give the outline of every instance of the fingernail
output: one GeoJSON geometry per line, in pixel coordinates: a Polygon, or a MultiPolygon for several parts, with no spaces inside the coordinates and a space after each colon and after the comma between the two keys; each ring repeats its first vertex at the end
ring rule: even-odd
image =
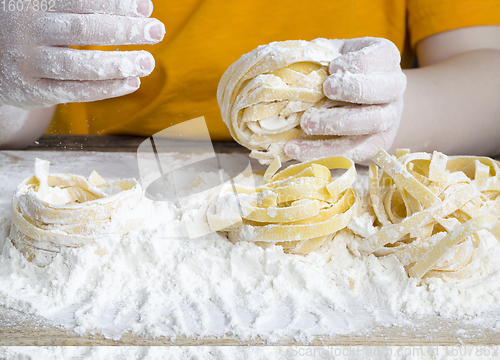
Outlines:
{"type": "Polygon", "coordinates": [[[151,70],[152,66],[151,58],[148,56],[149,57],[144,57],[139,60],[139,65],[142,70],[151,70]]]}
{"type": "Polygon", "coordinates": [[[323,88],[325,95],[330,96],[334,96],[338,94],[338,89],[336,86],[332,85],[330,81],[325,81],[323,88]]]}
{"type": "Polygon", "coordinates": [[[296,159],[298,158],[300,153],[301,153],[301,149],[299,145],[293,140],[286,142],[284,149],[285,153],[289,158],[296,159]]]}
{"type": "Polygon", "coordinates": [[[331,65],[330,68],[330,74],[333,74],[339,71],[343,70],[343,67],[339,65],[338,65],[334,64],[336,65],[331,65]]]}
{"type": "Polygon", "coordinates": [[[137,12],[142,15],[149,17],[151,15],[152,11],[152,4],[150,0],[138,0],[137,3],[137,12]]]}
{"type": "Polygon", "coordinates": [[[164,34],[164,28],[163,24],[159,23],[155,23],[149,26],[148,33],[151,40],[160,40],[163,38],[164,34]]]}
{"type": "Polygon", "coordinates": [[[134,88],[138,88],[140,84],[140,82],[139,78],[135,77],[131,77],[133,78],[128,78],[126,84],[130,87],[134,88]]]}

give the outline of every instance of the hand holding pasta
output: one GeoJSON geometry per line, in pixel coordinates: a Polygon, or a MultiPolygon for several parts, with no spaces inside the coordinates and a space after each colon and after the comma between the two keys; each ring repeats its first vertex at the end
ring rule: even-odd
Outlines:
{"type": "Polygon", "coordinates": [[[312,108],[305,111],[301,118],[300,125],[306,134],[324,136],[329,135],[341,136],[341,138],[324,140],[292,140],[285,147],[285,151],[289,157],[303,161],[321,156],[343,155],[351,158],[358,163],[372,158],[380,148],[388,149],[392,144],[398,129],[403,109],[403,96],[406,86],[406,78],[400,68],[400,54],[395,45],[388,40],[380,38],[362,38],[340,41],[319,39],[318,42],[328,42],[338,46],[340,55],[329,63],[329,75],[323,85],[323,92],[330,100],[348,102],[348,105],[330,108],[326,107],[312,108]]]}
{"type": "Polygon", "coordinates": [[[8,4],[0,9],[0,21],[2,28],[0,35],[0,105],[9,105],[27,109],[32,108],[48,107],[60,103],[99,100],[124,95],[135,91],[139,86],[139,77],[148,75],[154,69],[154,59],[148,52],[142,51],[119,52],[87,51],[68,48],[74,45],[107,45],[154,44],[160,41],[164,33],[164,25],[156,19],[148,19],[152,10],[152,3],[148,0],[105,1],[89,0],[66,0],[64,1],[47,1],[44,9],[34,6],[40,2],[15,2],[19,7],[12,7],[8,4]]]}
{"type": "Polygon", "coordinates": [[[324,156],[341,155],[350,157],[355,161],[363,161],[373,157],[380,147],[387,148],[392,144],[397,131],[403,108],[402,98],[406,85],[406,79],[399,66],[400,58],[398,49],[389,40],[374,38],[335,40],[317,39],[310,42],[302,41],[277,42],[262,46],[243,56],[226,71],[219,84],[218,99],[223,119],[228,126],[234,139],[252,151],[251,155],[263,163],[270,163],[274,157],[280,157],[283,162],[292,158],[304,161],[324,156]]]}

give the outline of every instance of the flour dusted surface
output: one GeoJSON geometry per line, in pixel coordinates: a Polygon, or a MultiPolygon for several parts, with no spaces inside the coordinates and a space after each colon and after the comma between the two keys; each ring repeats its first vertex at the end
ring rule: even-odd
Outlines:
{"type": "MultiPolygon", "coordinates": [[[[270,342],[290,338],[307,340],[318,334],[325,335],[345,334],[365,330],[376,324],[404,324],[406,314],[437,315],[448,317],[471,316],[470,321],[483,322],[493,330],[500,330],[494,319],[498,319],[500,274],[497,263],[500,253],[500,247],[493,237],[489,243],[488,254],[479,272],[471,279],[455,284],[447,284],[438,279],[426,279],[420,287],[416,280],[408,278],[398,261],[391,258],[379,259],[372,255],[365,258],[354,255],[349,249],[355,238],[349,230],[341,231],[332,243],[307,256],[285,254],[280,247],[272,246],[266,249],[244,242],[234,244],[216,233],[192,241],[184,237],[180,209],[172,204],[145,199],[133,212],[113,220],[119,222],[138,214],[147,221],[124,237],[109,237],[102,244],[76,249],[64,249],[48,267],[38,267],[28,262],[7,239],[10,216],[8,208],[0,209],[0,305],[47,318],[50,322],[73,328],[79,333],[98,332],[117,339],[124,331],[153,336],[234,336],[244,338],[258,336],[270,342]],[[107,248],[107,254],[102,256],[95,252],[99,246],[107,248]]],[[[184,216],[201,219],[200,212],[207,208],[202,198],[193,199],[190,209],[183,208],[184,216]]],[[[357,230],[364,228],[369,232],[368,219],[356,221],[357,230]]],[[[358,175],[357,184],[366,184],[366,175],[358,175]]]]}

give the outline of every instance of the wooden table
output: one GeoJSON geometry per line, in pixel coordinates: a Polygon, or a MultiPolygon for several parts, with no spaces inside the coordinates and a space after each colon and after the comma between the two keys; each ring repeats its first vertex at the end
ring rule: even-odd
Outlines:
{"type": "MultiPolygon", "coordinates": [[[[463,344],[478,345],[500,345],[500,338],[497,333],[478,325],[474,326],[467,325],[457,320],[437,317],[415,318],[407,318],[412,325],[406,326],[374,327],[361,333],[328,337],[319,336],[307,345],[340,346],[362,345],[379,346],[435,346],[440,345],[455,346],[463,344]]],[[[83,345],[265,345],[265,342],[257,339],[243,340],[229,337],[221,338],[178,338],[173,342],[167,338],[146,338],[127,333],[117,342],[98,334],[81,336],[72,331],[50,325],[42,319],[17,312],[0,306],[0,346],[42,345],[46,346],[83,345]]],[[[58,155],[62,152],[75,151],[84,156],[88,151],[109,152],[136,152],[137,146],[146,139],[139,137],[94,136],[46,136],[28,148],[24,154],[37,154],[41,151],[48,151],[58,155]]],[[[234,143],[214,143],[215,152],[227,152],[248,154],[249,151],[234,143]]],[[[284,339],[277,344],[284,345],[304,345],[292,339],[284,339]]],[[[186,146],[184,142],[179,142],[179,151],[192,150],[192,145],[186,146]]]]}
{"type": "MultiPolygon", "coordinates": [[[[148,138],[144,137],[136,136],[100,136],[60,135],[48,135],[43,137],[27,148],[26,150],[43,151],[86,151],[109,152],[136,152],[139,145],[148,138]]],[[[236,153],[249,154],[250,151],[235,142],[214,142],[213,146],[216,153],[236,153]]],[[[169,147],[175,147],[179,151],[191,151],[197,147],[196,142],[191,142],[183,140],[174,140],[168,139],[169,147]]],[[[157,146],[161,147],[161,142],[157,146]]]]}
{"type": "MultiPolygon", "coordinates": [[[[124,334],[120,340],[115,341],[98,334],[94,335],[89,334],[81,336],[72,331],[48,325],[44,320],[0,307],[0,346],[129,346],[133,345],[148,346],[166,345],[171,346],[247,346],[270,345],[264,341],[258,339],[244,340],[229,337],[221,338],[193,338],[179,337],[172,341],[168,338],[147,338],[128,333],[124,334]]],[[[500,346],[500,340],[498,333],[478,327],[466,326],[454,320],[431,317],[424,318],[414,318],[411,326],[374,327],[363,333],[333,336],[319,336],[306,345],[321,346],[403,346],[411,347],[424,346],[458,346],[463,345],[486,346],[500,346]]],[[[305,344],[291,339],[285,339],[272,345],[303,345],[305,344]]]]}

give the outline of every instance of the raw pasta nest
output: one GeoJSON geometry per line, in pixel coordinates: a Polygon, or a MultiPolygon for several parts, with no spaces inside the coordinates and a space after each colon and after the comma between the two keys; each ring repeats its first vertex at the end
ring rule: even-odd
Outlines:
{"type": "MultiPolygon", "coordinates": [[[[288,140],[299,138],[309,139],[300,127],[300,119],[304,111],[311,108],[344,106],[346,103],[329,100],[323,93],[323,84],[328,75],[328,64],[339,55],[338,50],[328,47],[328,43],[319,41],[314,42],[300,41],[283,41],[261,46],[243,56],[228,68],[221,79],[218,88],[217,97],[223,120],[228,127],[233,138],[242,145],[252,150],[250,156],[258,159],[261,163],[268,164],[275,158],[279,157],[283,161],[289,160],[283,149],[288,140]]],[[[331,138],[314,136],[315,140],[331,138]]]]}
{"type": "MultiPolygon", "coordinates": [[[[397,157],[391,156],[381,149],[373,159],[378,166],[369,167],[369,194],[362,208],[374,217],[376,228],[373,235],[361,239],[355,248],[362,253],[396,257],[414,278],[439,277],[446,281],[454,281],[469,277],[479,270],[484,253],[485,241],[483,230],[487,230],[500,241],[500,168],[498,162],[486,157],[469,157],[465,156],[449,157],[441,153],[411,153],[406,150],[398,150],[397,157]]],[[[281,245],[285,252],[306,254],[313,251],[333,238],[338,231],[348,226],[350,222],[362,212],[361,203],[352,187],[356,177],[355,167],[351,160],[343,157],[329,157],[294,166],[276,173],[281,164],[278,158],[270,165],[264,176],[264,184],[256,188],[236,187],[243,215],[236,221],[233,215],[230,225],[217,210],[219,198],[210,203],[207,213],[208,222],[213,230],[226,231],[232,241],[252,241],[261,246],[281,245]],[[341,176],[332,180],[330,169],[341,168],[348,170],[341,176]]]]}
{"type": "Polygon", "coordinates": [[[447,281],[452,281],[469,277],[479,269],[484,251],[484,238],[480,231],[486,229],[500,240],[500,196],[500,170],[498,162],[486,157],[448,156],[438,152],[430,153],[411,153],[406,150],[398,150],[397,157],[390,156],[382,149],[372,160],[381,167],[382,172],[375,166],[369,167],[369,193],[371,208],[375,216],[379,231],[361,243],[358,250],[381,256],[395,256],[406,268],[409,275],[418,279],[425,277],[440,277],[447,281]]]}
{"type": "Polygon", "coordinates": [[[44,265],[56,254],[66,247],[79,247],[93,243],[111,234],[124,234],[130,230],[130,226],[134,226],[133,222],[128,222],[127,227],[119,226],[111,222],[111,218],[119,209],[131,209],[139,203],[142,197],[142,190],[139,184],[134,180],[111,181],[107,182],[95,172],[91,174],[88,180],[81,176],[68,174],[49,174],[49,162],[37,159],[35,163],[35,175],[23,181],[18,187],[12,201],[12,212],[13,220],[9,237],[15,246],[31,261],[38,264],[44,265]]]}
{"type": "Polygon", "coordinates": [[[229,238],[233,241],[251,241],[262,246],[281,245],[287,253],[307,253],[313,251],[326,242],[331,240],[336,232],[346,227],[353,217],[357,216],[360,208],[357,194],[351,187],[356,178],[356,169],[351,159],[340,157],[328,157],[305,163],[291,166],[280,172],[276,173],[281,165],[278,157],[270,166],[264,175],[264,184],[254,188],[236,186],[236,192],[240,202],[242,216],[236,222],[232,216],[234,225],[228,227],[217,208],[218,198],[210,203],[207,213],[207,219],[213,231],[223,229],[229,232],[229,238]],[[332,179],[330,169],[348,169],[339,178],[332,179]]]}

